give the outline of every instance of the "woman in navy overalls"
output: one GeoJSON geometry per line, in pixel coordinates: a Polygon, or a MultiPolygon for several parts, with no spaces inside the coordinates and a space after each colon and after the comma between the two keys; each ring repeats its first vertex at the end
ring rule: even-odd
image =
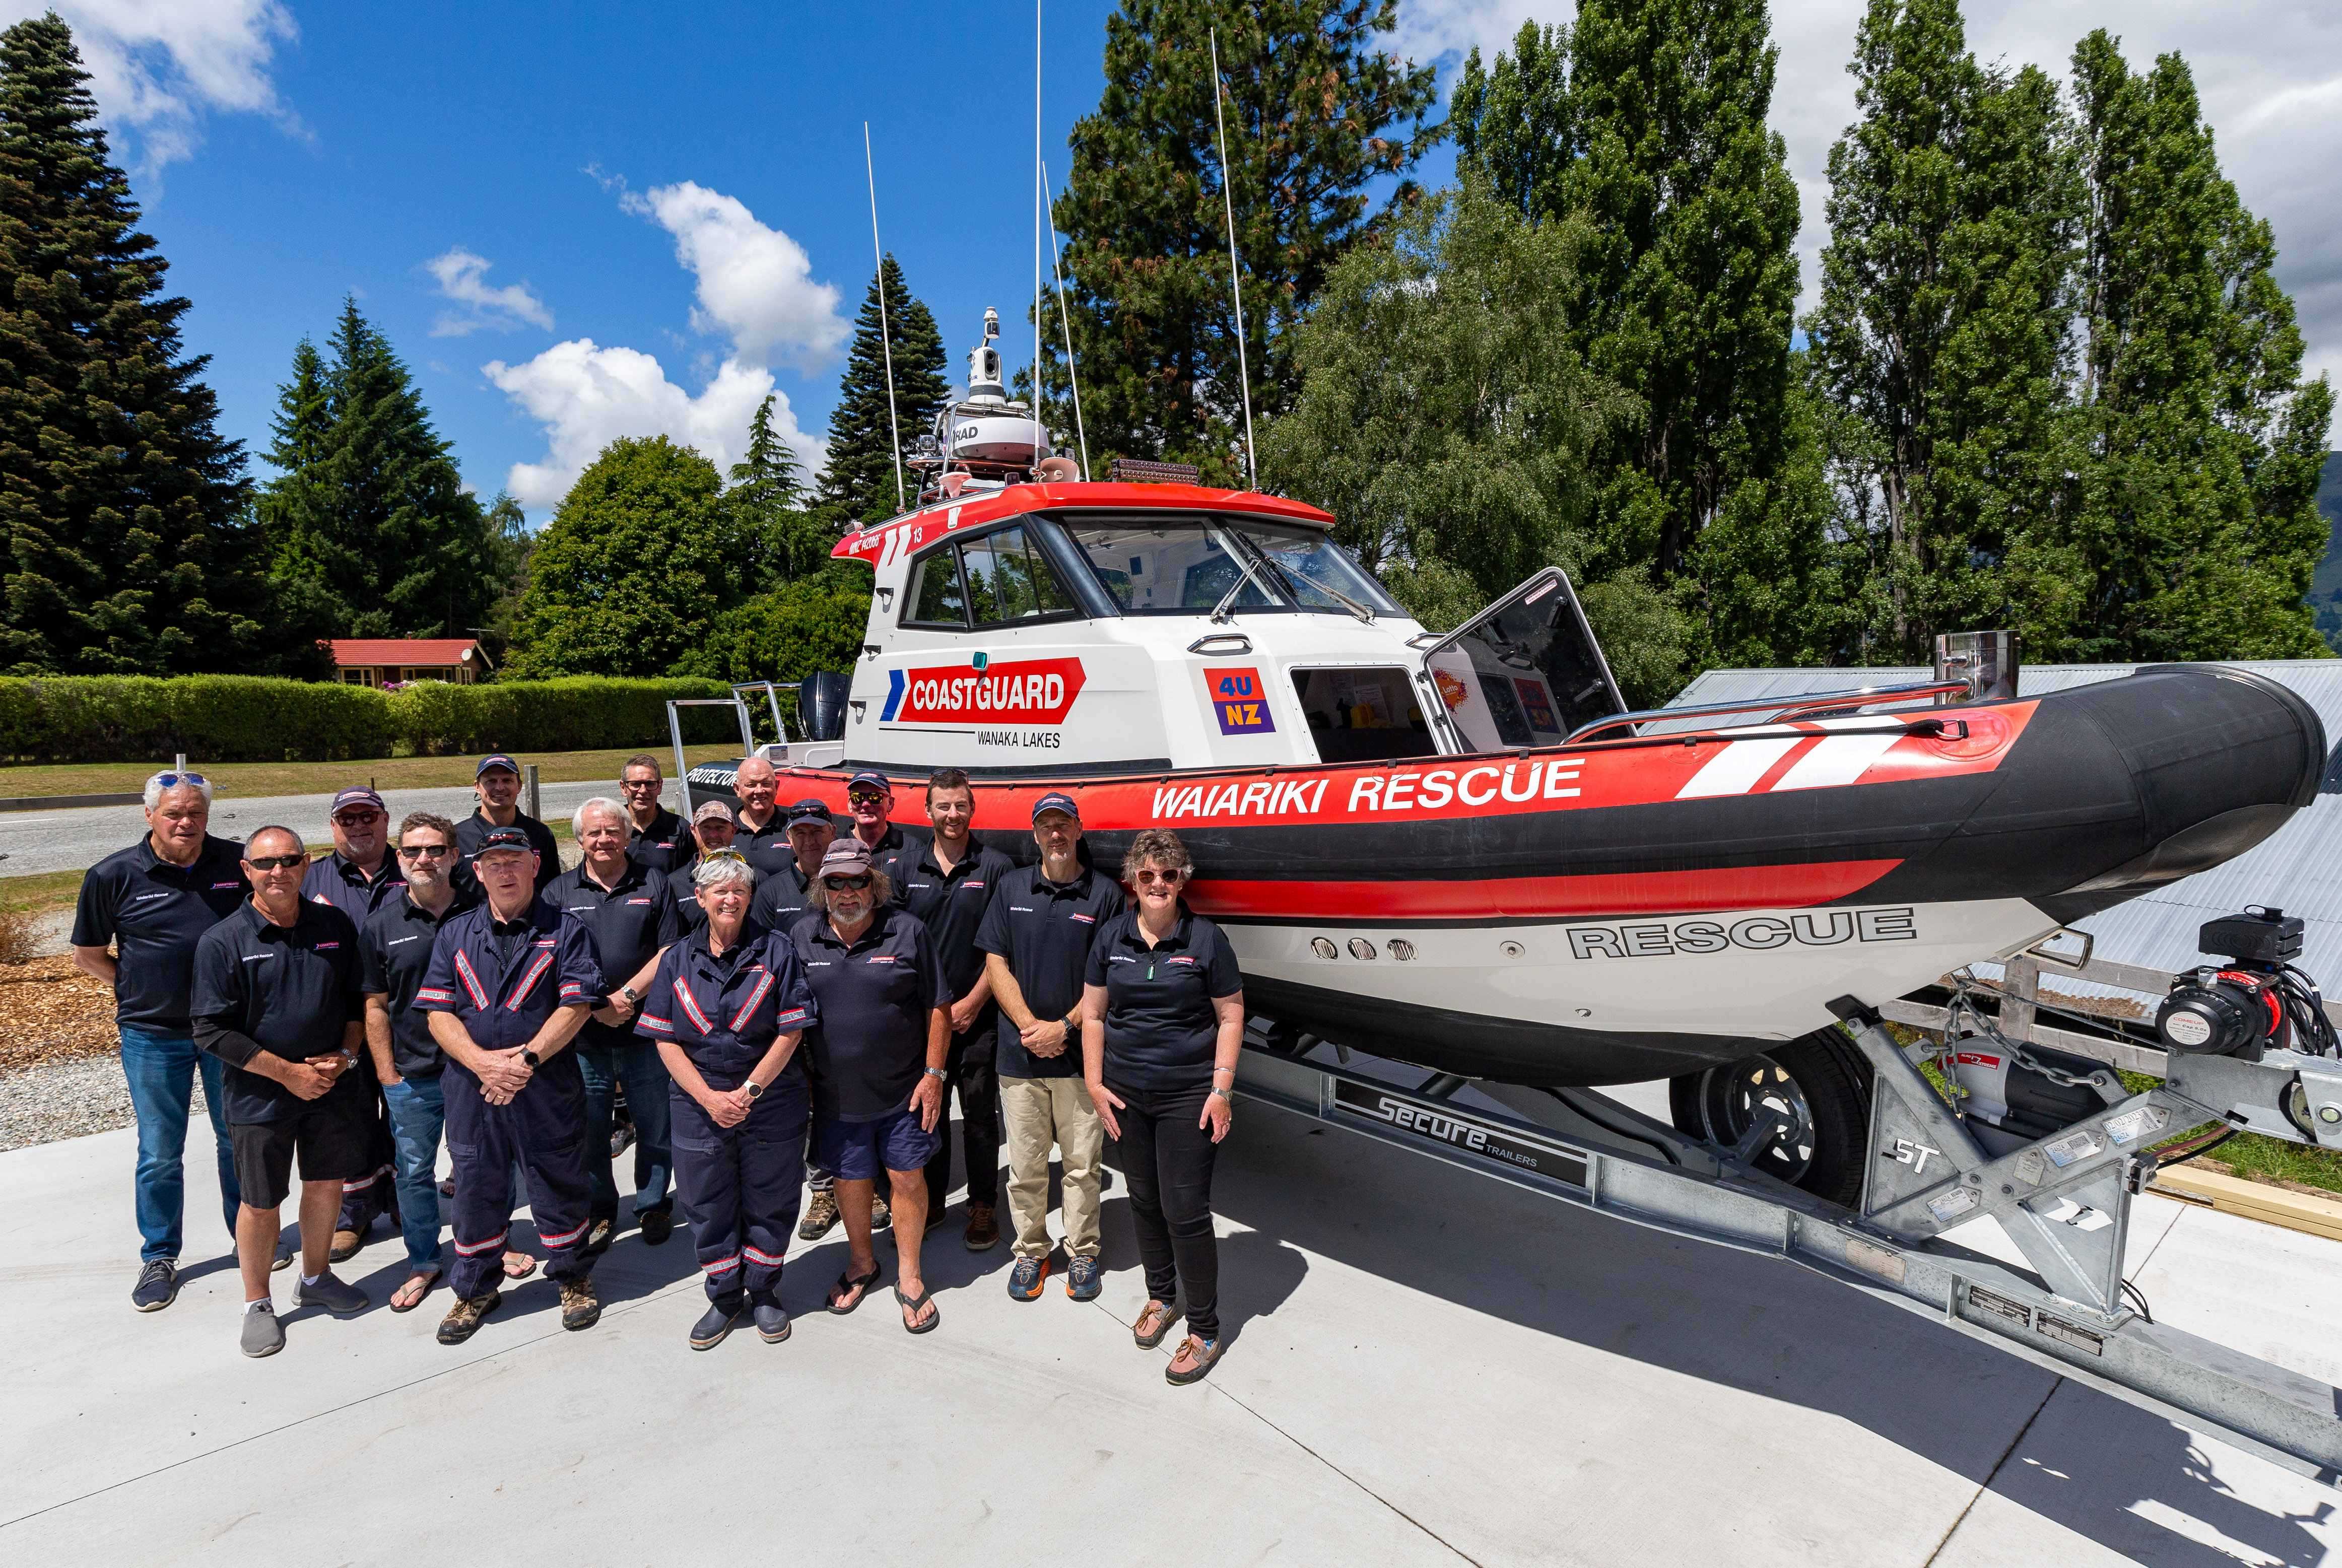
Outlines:
{"type": "Polygon", "coordinates": [[[691,1227],[710,1305],[690,1333],[692,1348],[706,1351],[722,1341],[746,1309],[766,1343],[787,1338],[790,1321],[776,1299],[785,1251],[798,1212],[809,1102],[805,1071],[796,1054],[803,1031],[816,1016],[816,1001],[788,939],[747,920],[756,874],[743,856],[726,848],[703,856],[692,876],[706,923],[663,952],[636,1031],[656,1044],[670,1075],[675,1174],[681,1202],[691,1227]]]}

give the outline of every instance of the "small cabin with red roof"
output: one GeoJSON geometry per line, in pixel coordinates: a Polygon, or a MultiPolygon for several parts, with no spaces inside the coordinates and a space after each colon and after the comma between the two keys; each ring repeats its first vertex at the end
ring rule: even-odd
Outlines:
{"type": "Polygon", "coordinates": [[[337,678],[345,684],[381,687],[429,679],[460,684],[473,684],[492,667],[475,638],[357,638],[327,640],[325,644],[337,668],[337,678]]]}

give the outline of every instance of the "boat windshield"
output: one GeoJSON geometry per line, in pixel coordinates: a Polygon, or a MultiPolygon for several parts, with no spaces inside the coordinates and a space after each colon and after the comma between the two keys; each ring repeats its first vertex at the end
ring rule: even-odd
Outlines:
{"type": "Polygon", "coordinates": [[[1142,517],[1064,522],[1064,527],[1116,605],[1126,614],[1209,614],[1226,600],[1229,610],[1281,610],[1356,614],[1357,606],[1380,614],[1404,614],[1374,579],[1318,529],[1191,515],[1175,520],[1142,517]]]}

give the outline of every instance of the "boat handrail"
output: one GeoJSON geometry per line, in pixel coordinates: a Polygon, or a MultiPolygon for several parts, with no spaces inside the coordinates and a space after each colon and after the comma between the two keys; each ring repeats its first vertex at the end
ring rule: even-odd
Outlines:
{"type": "Polygon", "coordinates": [[[1927,696],[1970,693],[1971,688],[1967,681],[1950,680],[1873,687],[1805,695],[1773,695],[1736,701],[1628,712],[1592,721],[1571,733],[1560,743],[1565,746],[1582,744],[1609,729],[1661,721],[1760,711],[1776,711],[1782,720],[1810,710],[1852,706],[1866,707],[1891,701],[1907,701],[1927,696]]]}

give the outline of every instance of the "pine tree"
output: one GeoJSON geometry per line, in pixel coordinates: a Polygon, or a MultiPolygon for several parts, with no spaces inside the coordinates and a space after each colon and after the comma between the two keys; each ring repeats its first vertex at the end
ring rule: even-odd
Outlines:
{"type": "Polygon", "coordinates": [[[0,572],[5,572],[5,619],[0,625],[0,669],[26,674],[314,671],[315,647],[286,637],[260,571],[260,540],[249,519],[242,446],[216,434],[216,398],[201,378],[207,359],[182,356],[181,324],[190,302],[163,294],[167,264],[136,225],[140,211],[110,153],[70,30],[52,13],[0,32],[0,572]]]}
{"type": "Polygon", "coordinates": [[[1424,118],[1436,102],[1433,70],[1396,61],[1381,45],[1395,24],[1396,0],[1126,0],[1107,20],[1104,93],[1096,109],[1074,128],[1071,175],[1052,207],[1066,246],[1068,302],[1092,457],[1101,468],[1115,454],[1198,462],[1221,478],[1240,477],[1243,416],[1222,185],[1233,201],[1243,285],[1247,363],[1256,416],[1275,416],[1296,396],[1288,340],[1340,255],[1417,195],[1408,173],[1443,132],[1424,118]],[[1207,32],[1216,25],[1230,169],[1218,156],[1207,32]]]}
{"type": "Polygon", "coordinates": [[[736,514],[740,532],[753,554],[747,572],[750,586],[760,593],[819,570],[826,563],[836,534],[805,511],[802,470],[793,453],[771,427],[775,397],[767,395],[753,418],[745,459],[730,467],[726,498],[736,514]]]}
{"type": "Polygon", "coordinates": [[[283,385],[269,462],[285,472],[265,486],[259,510],[271,546],[277,582],[325,606],[337,635],[458,635],[484,622],[497,595],[488,527],[477,498],[465,491],[450,446],[437,436],[406,368],[381,335],[346,298],[325,362],[306,339],[295,351],[292,379],[283,385]]]}
{"type": "MultiPolygon", "coordinates": [[[[896,434],[898,430],[905,454],[918,436],[926,433],[947,399],[946,358],[936,325],[926,306],[910,295],[895,257],[885,255],[856,318],[856,328],[829,429],[827,454],[818,492],[823,504],[843,524],[881,519],[897,511],[896,434]],[[886,352],[892,355],[893,408],[890,421],[886,352]],[[886,334],[882,346],[880,291],[884,287],[886,334]]],[[[902,500],[916,500],[906,470],[902,500]]]]}

